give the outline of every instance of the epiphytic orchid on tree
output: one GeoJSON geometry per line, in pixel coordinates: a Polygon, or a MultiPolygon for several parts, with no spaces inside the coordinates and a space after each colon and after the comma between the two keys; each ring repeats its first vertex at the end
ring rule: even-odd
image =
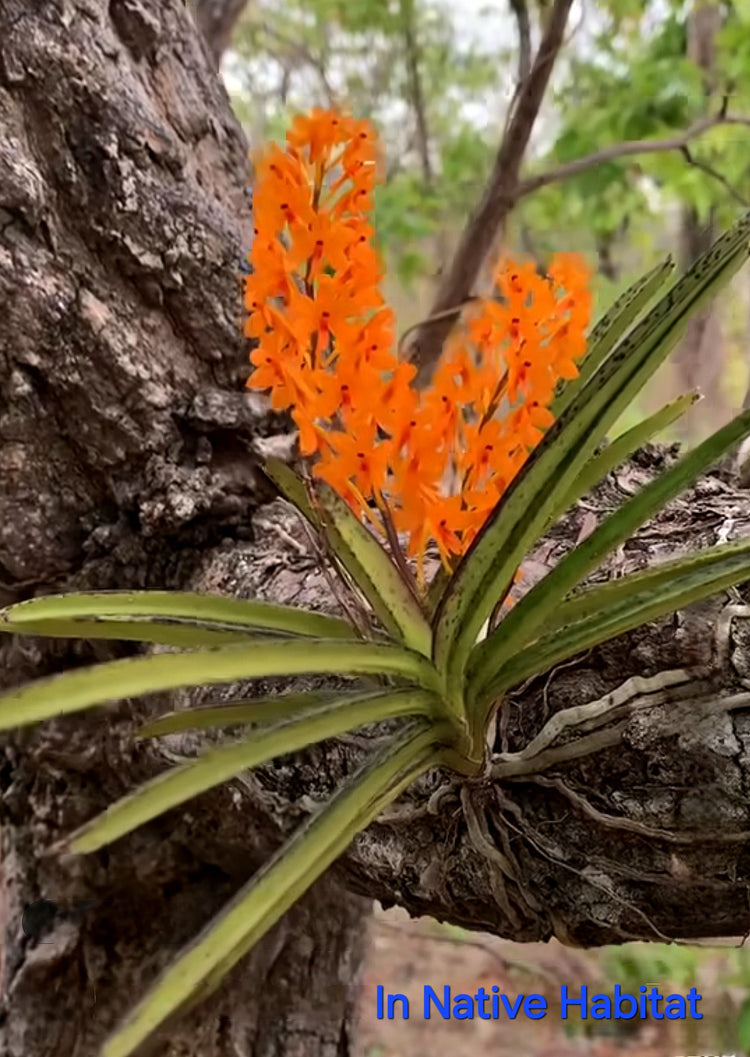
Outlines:
{"type": "MultiPolygon", "coordinates": [[[[428,391],[416,391],[413,368],[397,356],[393,316],[380,295],[381,268],[368,218],[376,176],[373,127],[340,113],[316,111],[293,122],[285,148],[270,146],[258,160],[253,200],[255,233],[245,291],[247,334],[255,340],[249,386],[270,391],[274,407],[289,409],[298,428],[304,474],[269,459],[266,472],[324,542],[327,555],[367,619],[352,623],[342,618],[267,602],[163,591],[81,593],[35,598],[0,610],[0,630],[16,634],[131,640],[172,649],[77,669],[0,695],[0,728],[8,729],[137,695],[255,678],[324,675],[349,678],[347,690],[296,692],[169,713],[146,724],[141,737],[242,724],[246,732],[170,769],[114,804],[65,840],[65,852],[90,853],[247,769],[375,721],[398,720],[389,741],[284,845],[160,977],[103,1047],[102,1057],[127,1057],[172,1014],[206,995],[368,824],[418,776],[434,766],[477,778],[492,764],[487,734],[507,692],[527,678],[627,630],[750,577],[750,541],[728,544],[603,584],[580,586],[602,560],[750,431],[750,411],[739,416],[684,456],[611,515],[511,607],[504,605],[523,560],[550,525],[612,469],[684,411],[695,396],[681,397],[602,449],[604,437],[685,332],[687,321],[747,260],[750,236],[750,215],[741,220],[646,312],[674,268],[669,260],[634,284],[589,333],[591,302],[586,269],[577,257],[561,254],[541,277],[531,265],[504,260],[496,267],[494,296],[470,303],[428,391]],[[428,583],[423,562],[428,545],[437,547],[442,566],[428,583]]],[[[516,775],[544,767],[538,753],[518,753],[516,775]]]]}

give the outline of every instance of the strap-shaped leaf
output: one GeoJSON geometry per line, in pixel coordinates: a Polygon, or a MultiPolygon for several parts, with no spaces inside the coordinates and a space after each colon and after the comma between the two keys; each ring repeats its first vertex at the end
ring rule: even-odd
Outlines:
{"type": "Polygon", "coordinates": [[[108,807],[102,814],[81,827],[62,842],[59,850],[75,853],[89,853],[111,843],[127,833],[203,792],[227,781],[238,774],[278,757],[298,751],[312,744],[341,735],[372,722],[406,716],[436,714],[441,703],[435,695],[410,688],[402,691],[388,691],[351,698],[336,699],[312,711],[302,712],[252,732],[242,741],[212,749],[192,760],[166,771],[108,807]]]}
{"type": "Polygon", "coordinates": [[[413,780],[430,767],[434,760],[436,733],[418,722],[395,738],[335,794],[333,798],[302,827],[179,955],[105,1044],[100,1057],[128,1057],[172,1014],[210,993],[237,963],[340,855],[358,832],[367,827],[413,780]]]}
{"type": "Polygon", "coordinates": [[[546,618],[555,619],[556,610],[563,598],[593,570],[598,566],[606,555],[631,536],[633,532],[681,492],[742,438],[750,433],[750,411],[746,411],[716,432],[642,489],[609,517],[585,540],[567,555],[522,598],[497,628],[472,653],[468,676],[470,690],[489,681],[489,672],[499,670],[503,664],[531,641],[543,627],[546,618]]]}
{"type": "Polygon", "coordinates": [[[617,437],[601,451],[590,459],[576,479],[570,492],[561,505],[568,510],[576,501],[586,495],[611,471],[623,463],[636,451],[642,447],[679,418],[702,397],[695,391],[679,397],[617,437]]]}
{"type": "Polygon", "coordinates": [[[317,515],[310,502],[310,498],[304,481],[286,462],[274,457],[268,457],[263,463],[263,471],[284,497],[301,513],[314,529],[322,532],[324,527],[322,521],[317,515]]]}
{"type": "Polygon", "coordinates": [[[384,548],[341,498],[325,482],[316,482],[316,494],[319,498],[320,510],[315,512],[306,495],[303,482],[281,460],[269,459],[264,470],[290,501],[299,507],[300,489],[305,495],[305,506],[299,509],[317,529],[323,532],[333,553],[347,571],[386,629],[409,647],[427,656],[431,655],[431,628],[417,601],[384,548]]]}
{"type": "Polygon", "coordinates": [[[487,704],[534,674],[542,674],[554,666],[588,649],[642,624],[684,607],[750,578],[750,556],[746,548],[730,547],[715,548],[721,555],[714,561],[706,560],[713,550],[706,553],[699,564],[689,559],[683,563],[675,563],[671,577],[661,582],[656,593],[646,577],[644,589],[634,594],[632,581],[644,574],[623,578],[602,595],[603,607],[578,621],[542,637],[510,659],[489,676],[488,682],[476,688],[476,699],[487,704]]]}
{"type": "Polygon", "coordinates": [[[746,260],[749,248],[750,212],[706,253],[617,347],[550,430],[511,485],[461,561],[436,613],[434,654],[439,670],[447,671],[450,700],[460,697],[465,663],[481,629],[497,601],[506,592],[521,561],[551,519],[559,514],[576,478],[606,432],[683,335],[689,318],[746,260]]]}
{"type": "Polygon", "coordinates": [[[437,690],[440,684],[435,671],[427,658],[396,645],[353,641],[308,639],[301,641],[263,637],[248,645],[234,645],[212,649],[127,658],[46,677],[0,695],[0,730],[5,730],[77,711],[110,701],[189,686],[198,686],[244,679],[311,674],[359,675],[370,674],[399,676],[427,689],[437,690]]]}
{"type": "Polygon", "coordinates": [[[161,622],[155,619],[141,621],[121,618],[110,620],[29,620],[4,622],[0,614],[0,633],[46,637],[73,638],[88,640],[121,640],[188,648],[210,647],[246,641],[249,636],[257,635],[257,631],[249,628],[232,631],[181,622],[161,622]]]}
{"type": "Polygon", "coordinates": [[[327,529],[334,551],[342,543],[346,554],[352,554],[359,567],[355,579],[358,586],[368,600],[375,597],[385,606],[398,629],[400,637],[407,646],[427,656],[431,656],[432,642],[431,628],[417,600],[388,554],[371,532],[354,514],[344,500],[323,481],[316,490],[326,514],[327,529]]]}
{"type": "Polygon", "coordinates": [[[605,611],[612,605],[618,605],[631,596],[652,594],[657,595],[677,576],[722,565],[733,555],[750,555],[750,538],[710,547],[682,557],[660,562],[653,567],[626,576],[596,584],[577,590],[566,600],[556,607],[554,612],[545,618],[543,629],[546,636],[557,628],[572,624],[605,611]]]}
{"type": "Polygon", "coordinates": [[[588,338],[586,355],[581,364],[578,377],[567,382],[553,402],[551,409],[555,418],[559,418],[582,388],[591,378],[627,331],[642,314],[672,274],[675,266],[673,259],[669,257],[636,281],[621,295],[593,328],[588,338]]]}
{"type": "Polygon", "coordinates": [[[442,564],[434,575],[429,585],[427,594],[426,609],[428,616],[432,619],[438,608],[442,597],[450,582],[451,575],[442,564]]]}
{"type": "Polygon", "coordinates": [[[342,619],[310,610],[257,600],[246,600],[214,595],[177,591],[146,590],[85,592],[43,596],[17,603],[0,610],[0,624],[67,620],[116,618],[140,621],[144,618],[187,622],[209,627],[219,625],[222,630],[266,630],[304,636],[348,639],[352,638],[352,628],[342,619]]]}
{"type": "Polygon", "coordinates": [[[244,725],[259,726],[277,722],[290,716],[324,706],[337,699],[361,697],[363,693],[346,695],[330,691],[306,691],[237,700],[216,705],[209,705],[168,712],[147,722],[138,729],[137,736],[141,738],[151,738],[184,731],[244,725]]]}

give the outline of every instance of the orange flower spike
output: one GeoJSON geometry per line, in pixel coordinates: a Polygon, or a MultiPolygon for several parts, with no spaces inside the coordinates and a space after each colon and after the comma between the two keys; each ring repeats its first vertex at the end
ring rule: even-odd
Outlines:
{"type": "Polygon", "coordinates": [[[262,340],[253,360],[257,376],[248,384],[270,388],[275,406],[292,406],[304,454],[317,457],[314,473],[331,484],[356,511],[383,530],[368,500],[387,500],[398,530],[409,533],[409,551],[422,563],[427,539],[435,539],[444,563],[467,548],[495,504],[553,420],[549,407],[558,377],[573,377],[583,351],[591,306],[587,270],[573,254],[554,259],[545,278],[529,263],[503,262],[494,275],[498,296],[477,304],[439,366],[431,390],[419,396],[412,387],[414,367],[396,360],[392,316],[381,295],[382,264],[372,244],[373,232],[365,217],[378,176],[376,136],[370,124],[318,109],[292,125],[286,155],[269,151],[257,197],[261,233],[254,267],[263,277],[246,282],[246,304],[256,318],[247,324],[262,340]],[[462,479],[461,495],[443,496],[445,470],[453,461],[462,479]],[[492,417],[505,397],[512,407],[501,422],[492,417]],[[276,236],[288,229],[291,246],[286,251],[276,236]]]}

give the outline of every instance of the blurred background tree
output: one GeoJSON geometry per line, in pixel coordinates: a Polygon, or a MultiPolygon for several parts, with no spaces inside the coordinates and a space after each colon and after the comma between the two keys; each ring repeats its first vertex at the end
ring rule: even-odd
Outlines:
{"type": "MultiPolygon", "coordinates": [[[[750,199],[750,5],[746,1],[610,0],[574,6],[549,89],[536,116],[513,203],[499,236],[503,249],[534,258],[542,269],[550,253],[564,249],[585,253],[595,268],[597,292],[606,302],[666,251],[689,264],[750,199]]],[[[240,12],[222,68],[234,103],[253,145],[282,138],[291,114],[314,105],[341,105],[376,121],[384,146],[385,183],[378,191],[375,222],[388,265],[388,294],[403,331],[427,316],[470,212],[482,194],[518,91],[528,77],[551,11],[546,0],[450,3],[445,0],[320,0],[250,0],[240,12]]],[[[716,426],[743,402],[748,386],[747,338],[749,322],[747,278],[743,279],[689,330],[680,353],[661,374],[646,405],[697,385],[707,397],[685,424],[692,441],[716,426]]]]}

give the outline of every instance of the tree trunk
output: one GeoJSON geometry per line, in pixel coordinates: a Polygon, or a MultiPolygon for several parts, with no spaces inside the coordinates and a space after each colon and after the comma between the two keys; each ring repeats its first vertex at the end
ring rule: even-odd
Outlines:
{"type": "MultiPolygon", "coordinates": [[[[187,587],[252,533],[252,512],[264,498],[253,445],[284,426],[241,387],[246,368],[235,279],[241,260],[246,146],[183,4],[82,1],[65,5],[2,0],[0,10],[0,430],[0,598],[3,602],[72,584],[106,587],[187,587]]],[[[69,870],[42,855],[78,811],[90,814],[149,765],[131,743],[132,713],[119,710],[105,726],[95,719],[55,725],[8,743],[2,777],[4,1014],[0,1036],[3,1057],[89,1057],[153,974],[247,878],[280,835],[260,814],[218,858],[179,839],[186,814],[166,831],[143,833],[133,845],[69,870]],[[44,897],[62,909],[38,944],[20,930],[23,907],[44,897]],[[86,915],[63,913],[84,901],[94,901],[86,915]]],[[[157,1052],[184,1057],[233,1057],[270,1054],[341,1055],[348,1053],[368,902],[324,878],[200,1013],[173,1027],[157,1052]]],[[[2,673],[5,684],[85,658],[86,650],[4,642],[2,673]]],[[[238,820],[237,791],[223,805],[238,820]]]]}
{"type": "MultiPolygon", "coordinates": [[[[284,422],[242,388],[246,366],[236,282],[243,245],[245,146],[184,4],[167,0],[0,0],[0,579],[4,602],[63,588],[186,587],[331,607],[329,583],[286,506],[272,503],[257,466],[264,450],[289,448],[284,422]]],[[[741,618],[730,628],[715,618],[721,599],[638,631],[524,687],[509,700],[497,748],[520,749],[556,711],[601,697],[630,678],[690,666],[708,678],[708,698],[670,700],[631,697],[596,753],[551,765],[541,774],[438,788],[445,776],[428,774],[366,834],[207,1002],[163,1031],[152,1050],[154,1057],[347,1054],[369,898],[520,940],[562,939],[582,946],[639,938],[741,935],[748,930],[750,714],[736,695],[750,675],[750,641],[741,618]],[[496,845],[513,865],[513,879],[502,877],[490,850],[496,845]]],[[[52,722],[5,739],[2,764],[3,1057],[93,1057],[101,1039],[183,942],[199,930],[288,832],[355,767],[378,731],[323,746],[242,777],[126,837],[102,853],[63,862],[44,853],[54,841],[195,744],[138,742],[132,732],[155,703],[123,704],[52,722]],[[20,930],[23,907],[42,898],[59,907],[44,933],[31,940],[20,930]]],[[[750,531],[750,506],[726,474],[709,476],[651,525],[606,568],[610,573],[750,531]]],[[[526,570],[536,575],[623,497],[662,469],[672,455],[650,448],[609,480],[549,536],[526,570]]],[[[114,648],[25,640],[0,643],[5,685],[115,652],[114,648]]]]}
{"type": "Polygon", "coordinates": [[[223,54],[230,44],[233,31],[236,24],[247,5],[248,0],[196,0],[196,17],[199,28],[208,45],[216,66],[218,69],[223,54]]]}
{"type": "MultiPolygon", "coordinates": [[[[687,440],[698,440],[700,431],[708,432],[724,423],[729,415],[721,385],[725,352],[720,318],[712,305],[691,319],[677,357],[681,392],[698,388],[706,398],[700,413],[693,408],[681,422],[687,440]]],[[[700,70],[704,79],[706,107],[710,106],[716,81],[716,37],[722,26],[721,7],[713,0],[698,0],[688,16],[687,27],[687,56],[700,70]]],[[[716,235],[712,216],[702,221],[692,207],[686,206],[680,212],[680,262],[685,269],[710,247],[716,235]]]]}

